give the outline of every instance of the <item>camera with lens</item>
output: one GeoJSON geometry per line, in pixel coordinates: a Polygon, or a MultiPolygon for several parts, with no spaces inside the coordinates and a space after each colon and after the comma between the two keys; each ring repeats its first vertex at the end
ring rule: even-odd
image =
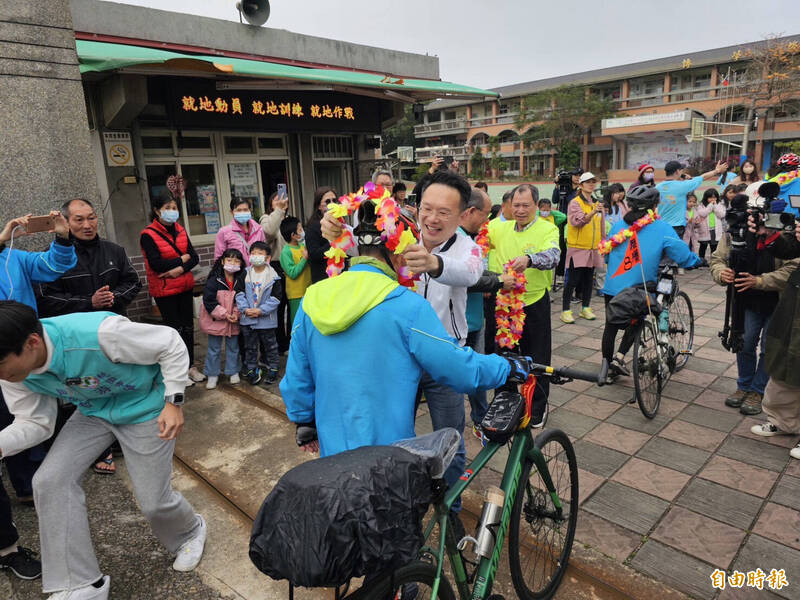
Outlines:
{"type": "Polygon", "coordinates": [[[572,173],[568,171],[563,170],[558,172],[556,181],[556,185],[560,188],[563,186],[572,189],[572,173]]]}
{"type": "Polygon", "coordinates": [[[776,198],[780,192],[780,186],[774,182],[768,182],[761,185],[758,190],[758,194],[764,200],[758,208],[756,219],[757,224],[762,224],[768,229],[793,232],[795,228],[795,219],[794,215],[790,213],[782,212],[785,202],[776,198]]]}

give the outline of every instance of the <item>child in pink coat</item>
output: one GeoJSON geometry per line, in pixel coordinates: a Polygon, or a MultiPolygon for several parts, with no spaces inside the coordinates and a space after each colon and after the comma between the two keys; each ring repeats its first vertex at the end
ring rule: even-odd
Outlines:
{"type": "Polygon", "coordinates": [[[699,237],[700,218],[697,214],[697,196],[693,193],[688,193],[687,198],[686,225],[683,240],[689,246],[691,251],[696,253],[699,245],[699,237]]]}

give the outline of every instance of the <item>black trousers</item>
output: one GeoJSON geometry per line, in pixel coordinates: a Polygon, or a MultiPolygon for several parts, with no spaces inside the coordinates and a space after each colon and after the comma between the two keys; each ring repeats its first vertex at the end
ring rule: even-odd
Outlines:
{"type": "MultiPolygon", "coordinates": [[[[18,541],[19,537],[17,530],[13,521],[10,499],[1,479],[0,480],[0,549],[4,549],[12,545],[18,541]]],[[[10,424],[14,419],[8,410],[2,396],[2,391],[0,391],[0,418],[2,421],[0,424],[0,429],[4,428],[10,424]]],[[[9,479],[13,479],[11,473],[13,469],[10,465],[9,461],[17,457],[8,457],[4,459],[9,476],[9,479]]],[[[20,494],[18,489],[17,495],[31,495],[29,494],[20,494]]],[[[26,483],[30,486],[30,478],[26,483]]],[[[31,479],[34,472],[30,472],[31,479]]],[[[25,454],[29,451],[27,451],[21,454],[25,454]]]]}
{"type": "Polygon", "coordinates": [[[178,331],[188,350],[190,359],[190,366],[194,365],[194,308],[193,295],[191,291],[187,291],[176,295],[154,298],[163,318],[164,324],[178,331]]]}
{"type": "Polygon", "coordinates": [[[496,299],[496,293],[489,293],[484,299],[484,312],[485,328],[484,332],[485,338],[484,353],[488,355],[495,352],[496,318],[495,319],[496,299]]]}
{"type": "Polygon", "coordinates": [[[581,300],[582,306],[586,307],[590,306],[593,289],[593,285],[594,267],[573,267],[574,263],[570,261],[564,287],[562,303],[562,310],[566,311],[570,309],[570,303],[575,289],[581,300]]]}
{"type": "Polygon", "coordinates": [[[270,263],[273,268],[280,277],[282,286],[282,294],[277,311],[277,315],[278,325],[275,332],[278,345],[278,351],[281,353],[288,351],[290,342],[290,328],[287,321],[289,315],[288,302],[286,295],[286,277],[279,261],[274,260],[270,263]]]}
{"type": "MultiPolygon", "coordinates": [[[[613,325],[606,321],[603,333],[601,349],[603,358],[610,362],[613,356],[616,337],[619,331],[623,329],[624,333],[619,348],[619,352],[626,355],[634,343],[637,329],[636,325],[622,326],[613,325]]],[[[613,296],[605,294],[604,296],[606,311],[613,296]]]]}
{"type": "MultiPolygon", "coordinates": [[[[544,296],[536,302],[525,307],[525,321],[522,334],[519,343],[519,353],[526,356],[530,356],[536,363],[550,365],[552,352],[551,329],[551,306],[549,294],[545,292],[544,296]]],[[[548,377],[542,377],[537,382],[537,388],[542,390],[543,394],[535,394],[533,404],[533,416],[535,420],[539,420],[544,411],[550,383],[548,377]]]]}

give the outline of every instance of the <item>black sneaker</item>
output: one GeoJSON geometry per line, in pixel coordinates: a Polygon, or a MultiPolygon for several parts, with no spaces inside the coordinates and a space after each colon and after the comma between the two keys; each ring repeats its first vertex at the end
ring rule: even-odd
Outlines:
{"type": "Polygon", "coordinates": [[[273,369],[270,369],[267,373],[266,377],[265,378],[265,383],[270,384],[272,384],[276,382],[278,378],[278,371],[273,369]]]}
{"type": "Polygon", "coordinates": [[[250,385],[257,385],[261,381],[262,377],[261,370],[257,368],[248,371],[246,376],[248,381],[250,385]]]}
{"type": "Polygon", "coordinates": [[[42,571],[41,562],[34,557],[39,556],[34,552],[19,545],[16,552],[0,557],[0,569],[10,569],[19,579],[30,580],[40,578],[42,571]]]}

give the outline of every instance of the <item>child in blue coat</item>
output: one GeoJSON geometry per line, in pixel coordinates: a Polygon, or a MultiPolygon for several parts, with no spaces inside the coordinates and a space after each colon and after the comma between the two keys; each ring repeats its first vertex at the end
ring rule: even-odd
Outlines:
{"type": "Polygon", "coordinates": [[[282,293],[282,287],[280,277],[270,265],[271,249],[265,242],[256,241],[250,248],[250,263],[245,280],[245,291],[236,294],[236,303],[241,312],[240,325],[244,340],[245,364],[249,383],[254,386],[261,381],[262,375],[259,365],[259,347],[263,348],[265,363],[267,367],[266,382],[270,384],[277,380],[279,361],[278,345],[276,336],[277,324],[277,311],[282,293]]]}

